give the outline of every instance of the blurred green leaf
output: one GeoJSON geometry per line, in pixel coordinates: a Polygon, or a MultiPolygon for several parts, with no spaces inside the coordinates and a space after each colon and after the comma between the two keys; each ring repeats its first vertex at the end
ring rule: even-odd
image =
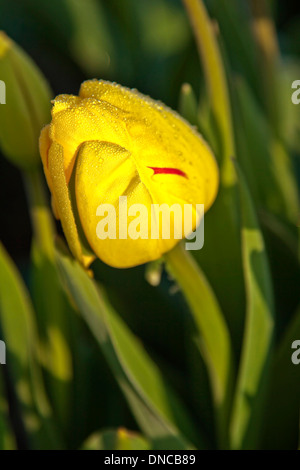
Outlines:
{"type": "Polygon", "coordinates": [[[287,328],[278,346],[273,359],[272,370],[272,379],[269,386],[269,392],[264,421],[264,448],[269,449],[297,449],[299,434],[300,385],[300,366],[292,363],[292,353],[295,351],[291,348],[293,342],[300,339],[300,310],[299,307],[287,328]]]}
{"type": "Polygon", "coordinates": [[[263,233],[267,252],[270,263],[276,307],[276,336],[279,338],[294,314],[299,302],[300,268],[298,257],[298,236],[296,227],[287,223],[274,214],[264,210],[259,210],[259,219],[263,233]]]}
{"type": "MultiPolygon", "coordinates": [[[[231,105],[226,74],[218,41],[218,30],[213,25],[202,0],[183,0],[192,25],[205,77],[208,105],[209,125],[207,125],[206,97],[204,101],[205,119],[200,115],[199,122],[200,130],[204,122],[205,136],[214,136],[208,141],[212,145],[220,168],[220,186],[218,196],[213,206],[205,217],[205,249],[195,252],[195,257],[206,275],[214,290],[229,325],[235,351],[238,356],[240,345],[240,340],[243,323],[244,288],[240,250],[239,216],[238,214],[236,178],[231,159],[235,154],[235,144],[231,105]]],[[[204,103],[200,101],[201,107],[198,112],[200,113],[204,103]]]]}
{"type": "MultiPolygon", "coordinates": [[[[59,433],[55,428],[49,403],[45,391],[41,373],[37,362],[38,350],[38,341],[32,305],[25,287],[16,269],[6,253],[2,245],[0,245],[0,321],[4,339],[7,349],[6,367],[9,372],[7,379],[9,384],[12,380],[14,391],[21,406],[22,416],[17,414],[17,418],[20,426],[25,423],[26,430],[37,447],[51,448],[59,448],[63,446],[59,433]]],[[[17,401],[15,405],[17,413],[17,401]]]]}
{"type": "Polygon", "coordinates": [[[114,58],[114,48],[111,36],[104,18],[104,12],[100,2],[96,0],[85,0],[84,2],[76,0],[53,0],[50,2],[41,2],[38,0],[26,0],[26,8],[39,24],[42,24],[44,33],[50,40],[58,45],[62,48],[66,47],[75,62],[91,77],[95,75],[102,75],[107,72],[108,68],[113,66],[114,58]]]}
{"type": "Polygon", "coordinates": [[[234,373],[233,354],[229,332],[222,313],[214,293],[202,272],[193,259],[180,243],[173,250],[165,254],[167,269],[176,280],[184,295],[189,306],[199,334],[198,342],[209,372],[214,397],[214,401],[219,441],[220,446],[225,447],[228,445],[228,438],[227,433],[230,408],[231,404],[232,384],[234,373]]]}
{"type": "Polygon", "coordinates": [[[205,243],[203,249],[194,252],[194,256],[197,262],[205,274],[217,298],[228,324],[232,340],[233,347],[236,357],[238,357],[241,345],[244,317],[244,307],[245,303],[244,294],[243,276],[240,247],[241,243],[237,230],[240,225],[240,221],[235,211],[233,203],[237,195],[237,188],[227,188],[221,187],[219,193],[215,202],[211,209],[205,214],[205,243]],[[229,223],[229,218],[233,222],[229,223]]]}
{"type": "Polygon", "coordinates": [[[256,96],[259,96],[260,90],[260,84],[257,75],[257,61],[255,43],[254,45],[250,21],[250,12],[245,3],[238,0],[206,0],[209,12],[218,25],[219,33],[225,46],[230,63],[230,68],[234,71],[242,74],[247,77],[247,81],[256,92],[256,96]]]}
{"type": "Polygon", "coordinates": [[[108,430],[96,433],[91,436],[84,442],[82,446],[82,450],[148,450],[151,448],[150,444],[144,437],[137,433],[129,431],[123,428],[119,428],[118,430],[108,430]]]}
{"type": "Polygon", "coordinates": [[[261,442],[261,429],[263,414],[263,408],[266,403],[266,395],[270,372],[270,363],[273,343],[274,315],[273,295],[267,258],[264,245],[264,241],[258,225],[254,207],[243,175],[236,163],[239,180],[242,221],[242,246],[247,296],[247,307],[245,328],[242,353],[240,363],[233,409],[231,427],[231,447],[235,449],[257,449],[261,442]]]}
{"type": "Polygon", "coordinates": [[[135,416],[145,434],[153,441],[156,448],[163,448],[167,445],[167,449],[192,448],[184,436],[196,441],[201,445],[201,435],[196,435],[191,422],[183,406],[165,382],[157,367],[147,354],[142,346],[129,330],[125,324],[112,309],[109,305],[102,291],[98,289],[95,283],[79,265],[67,255],[60,250],[57,254],[58,265],[61,271],[64,282],[75,303],[98,341],[111,368],[132,409],[135,416]]]}
{"type": "Polygon", "coordinates": [[[5,93],[7,105],[1,105],[0,110],[0,144],[4,155],[20,168],[36,168],[40,162],[38,151],[38,138],[41,126],[47,123],[50,116],[48,103],[51,98],[51,93],[48,84],[38,68],[35,65],[31,59],[20,47],[7,37],[5,33],[1,31],[0,36],[1,51],[0,60],[0,75],[5,84],[5,93]],[[16,131],[19,135],[16,139],[16,131]],[[34,88],[35,93],[31,92],[34,88]]]}
{"type": "Polygon", "coordinates": [[[235,183],[235,175],[230,160],[231,157],[235,155],[235,150],[234,137],[232,123],[231,109],[226,76],[216,36],[216,32],[212,27],[211,21],[202,0],[182,0],[185,6],[193,28],[196,42],[199,51],[200,59],[203,65],[206,82],[207,92],[209,96],[211,112],[219,134],[222,151],[216,155],[220,163],[220,175],[222,183],[226,187],[232,187],[235,183]]]}
{"type": "Polygon", "coordinates": [[[89,75],[102,74],[110,67],[115,66],[114,61],[114,53],[112,41],[104,16],[104,11],[100,2],[93,0],[85,0],[84,2],[76,0],[65,0],[67,9],[73,26],[73,33],[70,39],[69,46],[71,53],[73,57],[89,75]]]}
{"type": "Polygon", "coordinates": [[[193,89],[189,83],[184,83],[181,88],[179,99],[179,113],[193,125],[196,125],[198,121],[198,107],[196,98],[193,89]]]}
{"type": "MultiPolygon", "coordinates": [[[[0,450],[16,450],[16,440],[9,419],[9,409],[8,402],[5,391],[4,380],[4,372],[3,368],[6,366],[2,365],[0,367],[0,450]]],[[[0,338],[2,335],[0,332],[0,338]]]]}
{"type": "Polygon", "coordinates": [[[294,57],[290,57],[284,59],[278,70],[277,84],[278,88],[277,92],[280,112],[280,118],[279,122],[280,126],[280,134],[287,148],[300,154],[300,105],[295,105],[292,101],[292,94],[296,91],[292,87],[293,82],[299,78],[300,74],[300,62],[298,58],[294,57]]]}
{"type": "Polygon", "coordinates": [[[237,107],[236,112],[236,133],[239,144],[239,149],[241,157],[241,164],[249,182],[250,190],[258,205],[268,209],[283,218],[295,223],[298,211],[298,195],[296,187],[296,182],[291,162],[283,145],[274,136],[268,122],[262,112],[259,106],[246,83],[240,76],[235,81],[235,91],[237,99],[236,103],[237,107]]]}
{"type": "Polygon", "coordinates": [[[279,187],[285,201],[285,216],[292,224],[297,225],[299,214],[299,194],[297,186],[297,182],[295,172],[295,167],[290,155],[289,155],[283,142],[275,138],[273,138],[271,142],[270,150],[272,157],[272,161],[279,187]]]}
{"type": "Polygon", "coordinates": [[[140,30],[142,46],[146,54],[161,55],[167,57],[183,51],[187,45],[190,38],[189,26],[181,8],[178,7],[175,2],[156,0],[149,1],[147,0],[140,0],[126,3],[125,8],[131,8],[131,12],[135,14],[136,21],[140,30]]]}
{"type": "Polygon", "coordinates": [[[38,245],[33,243],[32,251],[31,282],[31,286],[32,300],[35,308],[40,340],[39,351],[39,360],[45,371],[45,381],[47,389],[57,421],[62,431],[66,433],[70,417],[72,412],[73,370],[72,355],[70,347],[72,328],[70,322],[73,317],[70,305],[67,301],[65,294],[59,282],[59,278],[56,265],[38,245]]]}
{"type": "Polygon", "coordinates": [[[57,267],[54,260],[54,241],[55,233],[52,215],[46,197],[42,176],[40,170],[33,172],[27,172],[23,175],[27,192],[33,232],[30,273],[30,285],[33,305],[35,309],[37,326],[39,334],[39,360],[45,372],[45,384],[57,423],[62,431],[66,436],[70,416],[72,411],[72,396],[73,386],[72,382],[73,368],[70,346],[72,328],[71,321],[74,317],[62,287],[59,282],[57,267]]]}

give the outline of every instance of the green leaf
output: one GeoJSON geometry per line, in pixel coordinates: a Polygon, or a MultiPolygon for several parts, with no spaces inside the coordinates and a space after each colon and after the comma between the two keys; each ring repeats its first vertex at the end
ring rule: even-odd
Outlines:
{"type": "Polygon", "coordinates": [[[97,340],[137,420],[146,436],[152,440],[156,448],[180,449],[192,448],[187,439],[189,439],[203,446],[201,436],[196,434],[191,421],[183,406],[162,377],[159,370],[138,340],[131,332],[109,304],[103,292],[78,263],[60,250],[57,250],[57,261],[66,287],[72,298],[97,340]]]}
{"type": "Polygon", "coordinates": [[[300,396],[300,365],[292,363],[292,355],[295,350],[291,348],[293,342],[300,339],[300,309],[298,309],[287,328],[279,344],[273,359],[272,372],[272,379],[270,383],[266,414],[264,421],[264,449],[297,449],[299,434],[299,418],[300,396]]]}
{"type": "Polygon", "coordinates": [[[75,320],[63,289],[59,282],[59,277],[57,267],[40,246],[33,241],[32,251],[31,284],[32,301],[36,312],[36,317],[40,340],[39,345],[39,361],[45,372],[45,382],[56,419],[63,431],[67,430],[70,417],[72,413],[73,370],[72,355],[70,348],[72,336],[72,326],[71,321],[75,320]]]}
{"type": "Polygon", "coordinates": [[[42,3],[37,0],[28,0],[25,7],[31,18],[33,17],[42,27],[45,35],[58,47],[67,49],[73,59],[88,75],[92,77],[96,75],[100,76],[113,66],[115,52],[112,42],[112,38],[108,30],[106,20],[101,3],[96,0],[85,0],[85,3],[75,0],[53,0],[50,2],[42,3]]]}
{"type": "Polygon", "coordinates": [[[195,257],[206,275],[219,301],[229,326],[233,341],[234,350],[238,353],[240,348],[240,341],[243,319],[244,294],[241,257],[240,252],[240,242],[236,177],[231,159],[235,154],[235,144],[231,105],[225,68],[217,37],[217,30],[213,25],[202,0],[183,0],[192,25],[206,81],[206,93],[205,100],[201,102],[199,112],[200,116],[198,120],[200,128],[209,139],[209,143],[213,148],[220,167],[220,187],[218,196],[213,206],[205,217],[205,248],[195,253],[195,257]],[[207,123],[207,115],[206,110],[208,100],[209,121],[207,123]],[[223,269],[215,269],[219,264],[223,269]]]}
{"type": "Polygon", "coordinates": [[[241,345],[241,340],[243,328],[245,297],[241,253],[241,243],[239,231],[240,221],[237,213],[235,213],[235,206],[234,201],[237,201],[237,188],[228,188],[220,187],[219,193],[215,202],[211,209],[205,215],[205,236],[204,247],[198,251],[194,251],[194,256],[198,264],[204,272],[213,290],[228,324],[232,340],[233,347],[236,357],[238,357],[241,345]]]}
{"type": "Polygon", "coordinates": [[[138,30],[142,49],[144,52],[145,56],[162,57],[166,60],[167,58],[183,52],[187,46],[190,38],[189,26],[181,8],[174,2],[167,2],[159,0],[152,0],[150,4],[148,0],[140,0],[137,2],[134,0],[130,0],[123,4],[123,15],[127,15],[131,17],[135,24],[135,26],[138,30]]]}
{"type": "Polygon", "coordinates": [[[239,150],[238,154],[241,155],[241,163],[243,170],[247,177],[252,195],[255,199],[256,204],[265,208],[284,218],[294,223],[296,219],[298,211],[298,197],[295,178],[291,162],[285,148],[281,142],[275,138],[268,121],[267,121],[246,82],[240,77],[235,82],[234,91],[236,95],[236,132],[239,150]]]}
{"type": "Polygon", "coordinates": [[[253,38],[253,33],[251,29],[250,18],[250,12],[240,0],[207,0],[207,5],[212,17],[217,21],[220,32],[219,33],[226,47],[232,70],[237,70],[247,77],[247,82],[251,84],[252,88],[258,93],[261,85],[257,73],[257,66],[256,47],[253,38]]]}
{"type": "Polygon", "coordinates": [[[3,337],[7,347],[6,367],[9,371],[8,382],[16,394],[21,407],[20,411],[16,402],[15,409],[20,424],[25,422],[26,431],[30,434],[33,443],[37,446],[61,448],[62,444],[58,431],[53,427],[52,412],[45,393],[41,372],[36,359],[38,354],[37,350],[38,341],[32,305],[24,284],[15,267],[0,243],[0,320],[3,337]]]}
{"type": "Polygon", "coordinates": [[[300,266],[298,256],[298,239],[297,228],[292,224],[288,224],[277,216],[266,211],[259,211],[259,219],[263,233],[271,269],[275,302],[276,306],[276,326],[277,336],[280,337],[294,314],[299,304],[300,266]]]}
{"type": "MultiPolygon", "coordinates": [[[[9,408],[8,403],[5,392],[4,381],[3,382],[4,373],[3,368],[6,366],[2,365],[0,367],[0,450],[16,450],[16,441],[11,425],[9,421],[9,408]]],[[[2,336],[0,333],[0,337],[2,336]]]]}
{"type": "Polygon", "coordinates": [[[150,444],[144,437],[137,433],[129,431],[123,428],[119,428],[118,430],[106,430],[101,432],[95,433],[91,436],[84,442],[82,446],[82,450],[148,450],[151,448],[150,444]]]}
{"type": "Polygon", "coordinates": [[[292,101],[292,95],[296,90],[292,88],[292,84],[300,75],[300,65],[299,60],[295,57],[289,57],[288,59],[283,61],[279,66],[277,83],[278,89],[278,101],[280,112],[280,134],[288,149],[293,151],[296,153],[300,154],[300,105],[295,105],[292,101]]]}
{"type": "Polygon", "coordinates": [[[294,163],[289,155],[285,146],[279,139],[273,138],[270,146],[270,150],[272,157],[272,162],[279,187],[285,203],[285,211],[284,215],[287,220],[296,225],[298,221],[299,211],[299,196],[295,171],[294,163]]]}
{"type": "Polygon", "coordinates": [[[188,83],[184,83],[181,88],[179,99],[179,113],[193,125],[196,125],[198,121],[198,107],[197,102],[192,86],[188,83]]]}
{"type": "Polygon", "coordinates": [[[266,402],[266,395],[270,372],[270,361],[272,353],[274,324],[274,313],[273,296],[268,264],[263,238],[258,225],[252,201],[242,173],[236,163],[239,180],[241,204],[242,226],[242,247],[247,298],[247,306],[244,338],[232,415],[231,430],[231,447],[235,449],[257,449],[260,443],[260,435],[263,416],[262,412],[266,402]]]}
{"type": "Polygon", "coordinates": [[[206,81],[207,90],[210,100],[211,111],[219,133],[221,144],[222,153],[216,156],[220,158],[220,174],[223,185],[227,187],[232,187],[235,183],[235,175],[230,160],[231,157],[235,155],[235,147],[230,102],[226,76],[215,32],[202,0],[182,0],[185,6],[194,32],[196,42],[203,67],[206,81]]]}
{"type": "Polygon", "coordinates": [[[180,243],[174,249],[165,255],[168,270],[178,283],[185,297],[190,309],[199,334],[198,339],[203,357],[205,361],[210,376],[213,393],[219,439],[220,446],[225,447],[228,445],[227,440],[227,434],[229,414],[231,402],[232,383],[234,375],[234,368],[232,347],[229,332],[221,310],[217,300],[211,288],[204,275],[193,259],[180,243]]]}
{"type": "Polygon", "coordinates": [[[55,417],[62,431],[68,436],[67,430],[69,419],[72,414],[72,404],[73,386],[72,382],[73,372],[72,356],[70,351],[73,327],[71,321],[75,318],[62,287],[59,282],[59,278],[54,258],[54,241],[55,233],[52,215],[49,208],[44,186],[44,177],[39,170],[24,173],[24,180],[29,202],[29,206],[33,231],[33,238],[31,255],[30,286],[33,304],[36,314],[36,319],[39,336],[39,360],[45,373],[45,384],[53,409],[55,417]]]}

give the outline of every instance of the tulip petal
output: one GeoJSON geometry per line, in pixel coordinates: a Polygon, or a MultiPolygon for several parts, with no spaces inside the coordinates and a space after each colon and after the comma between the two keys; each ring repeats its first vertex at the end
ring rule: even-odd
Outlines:
{"type": "Polygon", "coordinates": [[[48,163],[48,153],[50,148],[51,142],[50,136],[49,135],[49,131],[50,125],[46,125],[42,130],[40,135],[39,142],[39,148],[42,161],[45,175],[50,191],[52,191],[52,182],[49,170],[48,163]]]}
{"type": "MultiPolygon", "coordinates": [[[[122,268],[134,266],[158,258],[165,252],[172,248],[179,241],[172,236],[172,228],[174,224],[174,218],[171,214],[170,231],[170,239],[162,239],[162,230],[160,226],[158,240],[151,237],[151,224],[159,224],[159,215],[156,211],[152,214],[150,205],[167,203],[169,207],[176,202],[182,209],[186,201],[176,194],[172,194],[163,189],[159,193],[155,191],[155,186],[148,183],[140,173],[135,160],[127,150],[115,144],[104,142],[86,142],[80,147],[77,158],[75,186],[77,207],[83,230],[90,245],[99,258],[111,266],[122,268]],[[142,222],[146,228],[145,238],[132,239],[128,228],[136,216],[127,216],[127,212],[124,208],[126,220],[119,206],[119,196],[127,196],[127,207],[128,211],[134,204],[142,204],[147,212],[142,222]],[[116,238],[99,239],[97,235],[97,225],[101,218],[96,216],[97,208],[102,204],[110,204],[116,215],[115,223],[116,231],[116,238]],[[122,232],[127,238],[123,239],[119,231],[119,223],[122,232]]],[[[196,217],[194,212],[193,229],[196,224],[196,217]]],[[[176,175],[167,175],[171,178],[180,178],[176,175]]]]}
{"type": "Polygon", "coordinates": [[[48,161],[49,157],[49,151],[51,144],[51,140],[49,134],[50,125],[46,125],[42,130],[40,135],[39,142],[39,149],[43,165],[44,172],[48,186],[50,190],[52,195],[51,200],[52,210],[54,214],[56,219],[59,219],[58,211],[56,207],[55,202],[53,195],[53,186],[51,176],[49,170],[49,165],[48,161]]]}
{"type": "Polygon", "coordinates": [[[79,145],[86,141],[103,140],[116,143],[122,146],[127,145],[128,139],[125,127],[120,119],[120,114],[112,105],[103,103],[99,107],[99,102],[92,99],[81,100],[81,99],[74,100],[72,96],[64,95],[60,95],[54,102],[54,107],[52,113],[52,122],[50,126],[50,138],[64,147],[64,165],[67,181],[68,183],[74,166],[76,153],[79,145]]]}
{"type": "Polygon", "coordinates": [[[205,210],[209,209],[215,199],[218,187],[218,168],[212,152],[208,145],[200,135],[180,116],[165,105],[139,93],[119,85],[104,81],[91,80],[83,83],[80,90],[80,96],[83,98],[98,99],[98,107],[111,105],[116,109],[121,109],[127,113],[124,120],[129,137],[129,142],[125,145],[117,140],[102,138],[101,140],[113,142],[126,147],[135,159],[140,173],[148,180],[150,185],[157,184],[159,188],[162,184],[171,189],[176,193],[199,204],[205,204],[205,210]],[[152,178],[153,174],[152,167],[161,168],[174,168],[174,176],[165,178],[161,176],[152,178]],[[176,172],[185,174],[189,182],[180,181],[176,176],[176,172]]]}
{"type": "Polygon", "coordinates": [[[53,187],[53,193],[52,193],[62,226],[71,251],[74,256],[86,267],[93,261],[94,257],[90,256],[84,256],[79,239],[78,233],[73,213],[67,184],[64,171],[64,159],[62,146],[54,142],[49,149],[49,172],[53,187]]]}
{"type": "MultiPolygon", "coordinates": [[[[141,187],[140,180],[134,164],[127,150],[115,144],[104,142],[86,142],[81,147],[78,154],[76,165],[76,175],[75,186],[77,206],[83,229],[90,245],[99,258],[111,266],[122,267],[137,264],[137,255],[139,248],[140,240],[126,240],[110,239],[100,240],[97,236],[97,225],[100,220],[96,215],[97,209],[100,204],[111,204],[112,210],[116,210],[116,227],[118,226],[119,218],[118,204],[120,195],[125,195],[128,188],[128,202],[134,199],[138,202],[151,203],[151,199],[146,189],[141,187]],[[127,244],[124,251],[124,240],[127,244]]],[[[148,257],[149,245],[142,239],[143,245],[144,258],[140,263],[145,261],[148,257]]]]}

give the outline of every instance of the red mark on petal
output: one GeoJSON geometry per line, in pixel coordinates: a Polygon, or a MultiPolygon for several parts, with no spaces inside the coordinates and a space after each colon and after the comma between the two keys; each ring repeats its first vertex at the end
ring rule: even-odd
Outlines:
{"type": "Polygon", "coordinates": [[[154,175],[157,174],[171,174],[178,175],[183,177],[188,178],[186,174],[186,173],[179,169],[175,168],[157,167],[149,167],[149,166],[147,167],[151,169],[154,171],[154,175]]]}

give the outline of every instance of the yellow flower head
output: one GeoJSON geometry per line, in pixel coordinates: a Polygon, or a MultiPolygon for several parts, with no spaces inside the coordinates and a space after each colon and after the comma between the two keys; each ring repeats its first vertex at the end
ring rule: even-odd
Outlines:
{"type": "MultiPolygon", "coordinates": [[[[61,222],[70,247],[74,255],[87,267],[93,259],[92,252],[109,265],[120,268],[133,266],[157,259],[180,241],[174,237],[175,227],[170,232],[170,237],[164,238],[160,227],[157,239],[151,236],[154,225],[160,226],[158,205],[166,204],[170,207],[176,204],[183,208],[187,204],[193,208],[193,230],[197,223],[196,204],[203,204],[206,211],[215,199],[218,187],[218,169],[212,152],[201,136],[181,117],[165,106],[135,91],[104,81],[91,80],[83,83],[78,96],[60,95],[54,100],[51,123],[42,130],[40,141],[40,151],[48,184],[51,191],[54,211],[61,222]],[[105,208],[109,205],[115,207],[115,218],[108,218],[107,223],[113,224],[112,234],[116,228],[115,237],[100,237],[97,228],[105,213],[98,208],[105,208]],[[134,222],[137,229],[139,215],[132,210],[136,204],[145,206],[147,221],[139,220],[144,229],[137,238],[130,236],[130,223],[134,222]],[[126,200],[128,219],[124,220],[124,211],[119,203],[126,200]]],[[[177,222],[174,215],[171,222],[184,225],[184,219],[177,222]]]]}

